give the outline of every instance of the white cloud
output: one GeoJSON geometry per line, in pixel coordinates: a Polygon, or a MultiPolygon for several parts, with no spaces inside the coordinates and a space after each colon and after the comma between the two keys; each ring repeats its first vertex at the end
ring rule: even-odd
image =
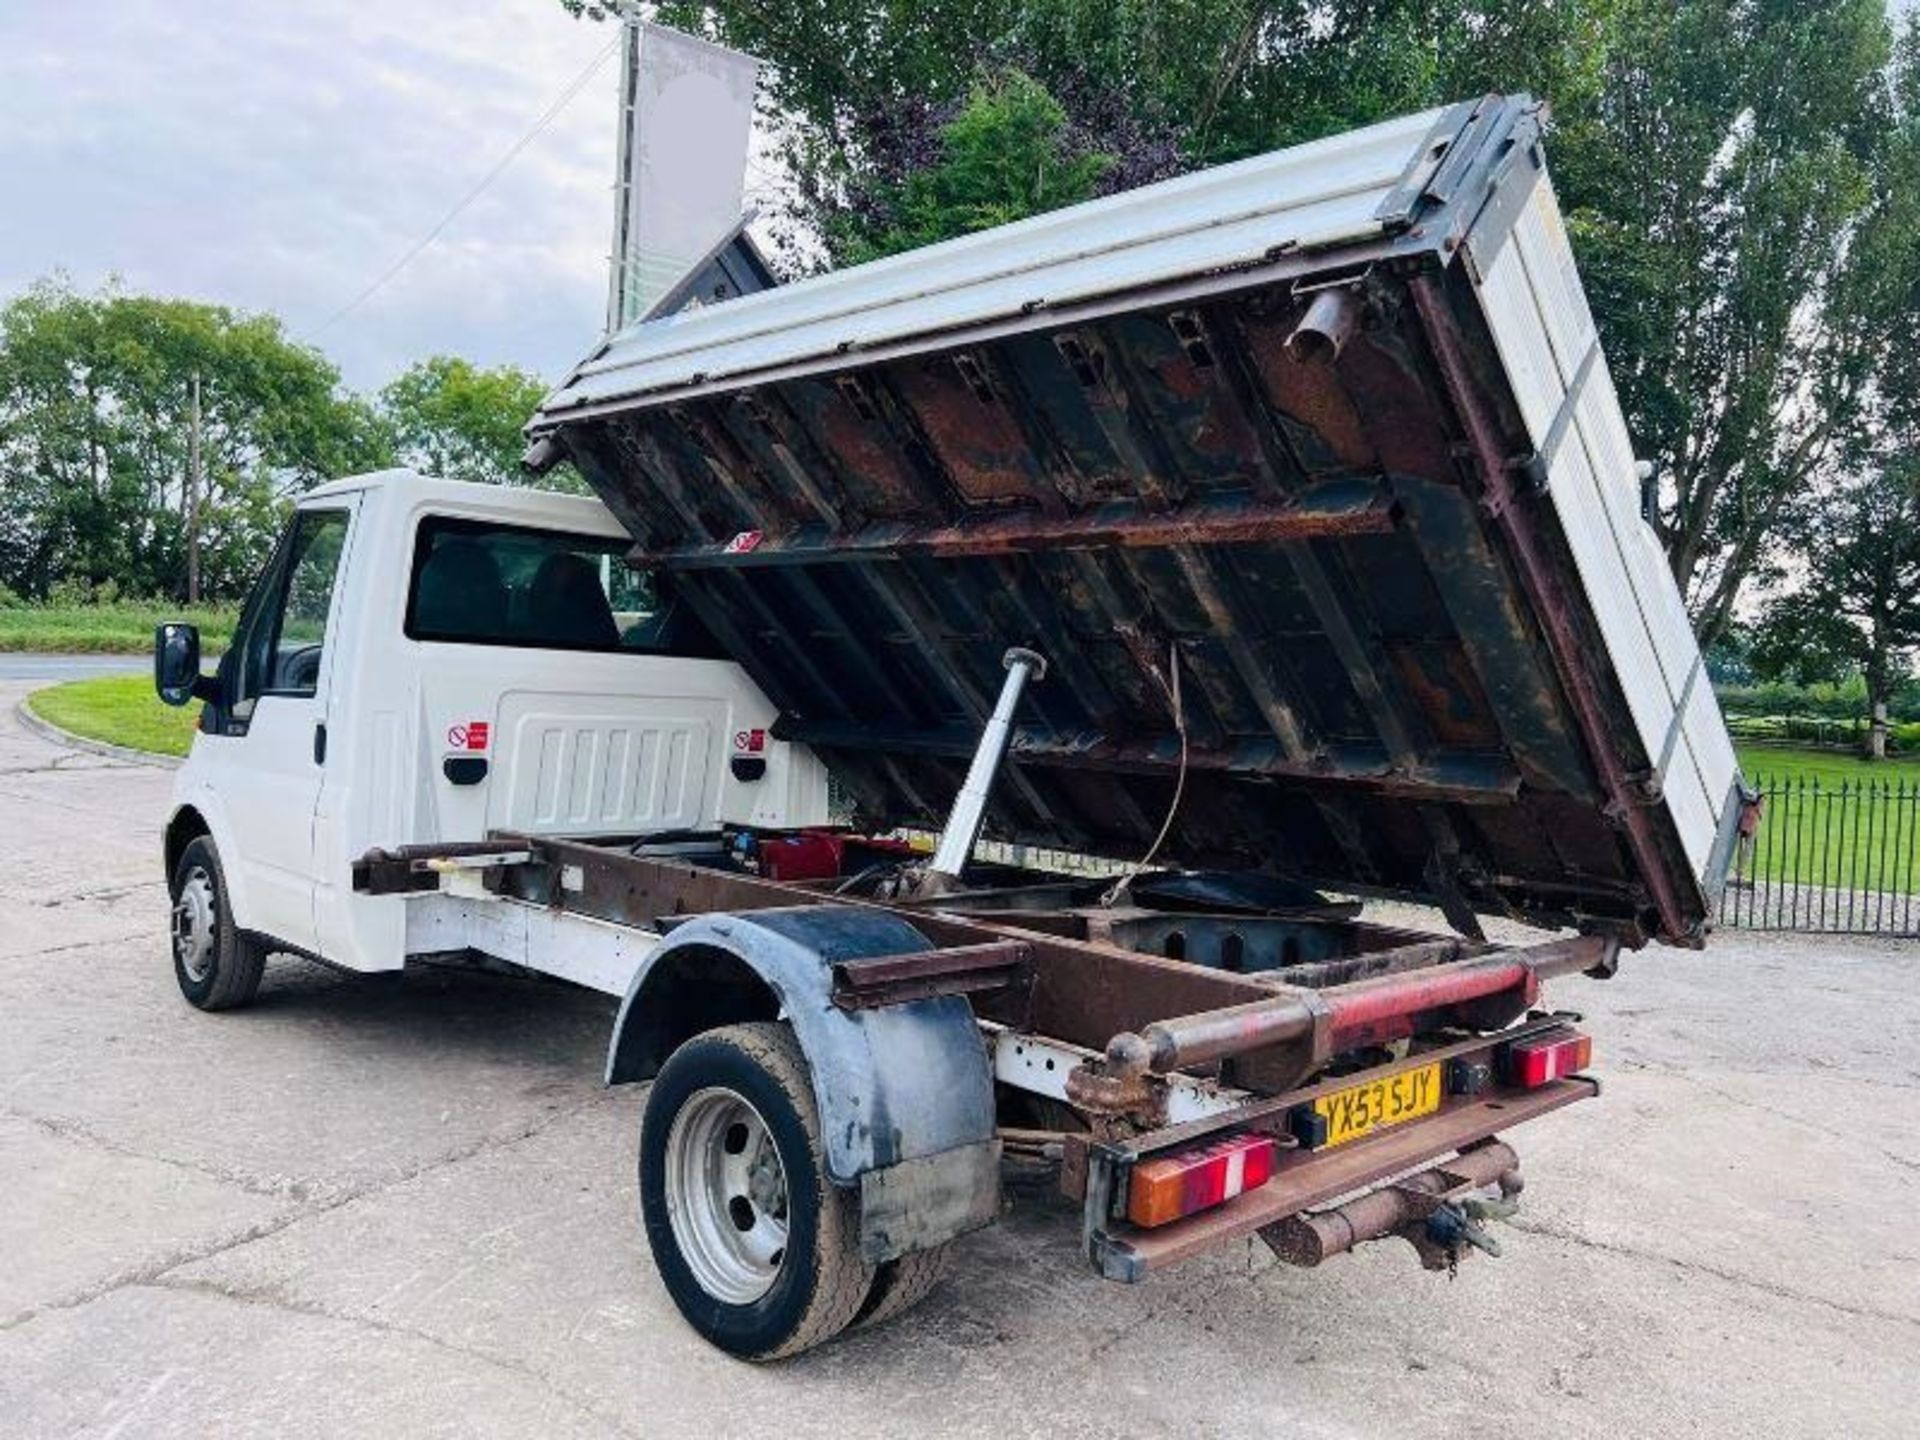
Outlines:
{"type": "MultiPolygon", "coordinates": [[[[6,0],[0,17],[0,297],[60,268],[86,288],[117,272],[130,288],[274,312],[302,335],[332,315],[428,230],[491,166],[611,39],[608,27],[571,20],[555,0],[254,0],[6,0]]],[[[613,160],[617,55],[441,238],[378,294],[316,339],[357,388],[377,386],[420,355],[447,350],[486,363],[512,361],[554,378],[591,346],[603,316],[613,160]]]]}

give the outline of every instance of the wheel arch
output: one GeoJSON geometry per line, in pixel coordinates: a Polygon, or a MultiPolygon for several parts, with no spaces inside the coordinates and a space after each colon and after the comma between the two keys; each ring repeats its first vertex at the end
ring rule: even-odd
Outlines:
{"type": "Polygon", "coordinates": [[[181,791],[162,834],[168,887],[180,855],[195,838],[209,838],[218,855],[230,910],[241,929],[250,929],[254,917],[242,859],[217,793],[204,785],[181,791]]]}
{"type": "Polygon", "coordinates": [[[821,1120],[828,1176],[838,1184],[852,1184],[867,1172],[992,1141],[995,1129],[991,1070],[971,1006],[962,996],[944,996],[858,1011],[840,1010],[831,1001],[831,966],[838,961],[932,949],[931,942],[903,918],[876,910],[823,905],[745,914],[703,916],[681,924],[633,978],[621,1007],[610,1045],[606,1079],[611,1084],[649,1079],[678,1044],[703,1031],[744,1020],[779,1018],[791,1024],[807,1061],[821,1120]]]}
{"type": "Polygon", "coordinates": [[[169,885],[183,853],[192,840],[204,836],[211,838],[212,828],[203,814],[192,804],[178,806],[165,827],[163,845],[165,877],[169,885]]]}
{"type": "Polygon", "coordinates": [[[651,1080],[676,1048],[697,1035],[732,1024],[779,1018],[781,997],[756,969],[727,948],[695,941],[664,947],[652,956],[630,986],[619,1013],[608,1056],[606,1078],[608,1085],[651,1080]]]}

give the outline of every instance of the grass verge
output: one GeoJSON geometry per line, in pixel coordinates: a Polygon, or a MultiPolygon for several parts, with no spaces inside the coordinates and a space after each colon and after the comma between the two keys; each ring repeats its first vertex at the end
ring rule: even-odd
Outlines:
{"type": "Polygon", "coordinates": [[[1744,776],[1768,795],[1761,827],[1740,862],[1741,873],[1751,878],[1792,882],[1832,889],[1920,894],[1920,758],[1908,756],[1873,763],[1842,752],[1741,745],[1737,751],[1744,776]]]}
{"type": "Polygon", "coordinates": [[[0,651],[56,653],[144,654],[152,651],[154,627],[166,620],[184,620],[199,625],[204,655],[216,655],[228,646],[237,617],[237,606],[179,606],[153,601],[120,601],[102,604],[72,605],[0,605],[0,651]]]}
{"type": "Polygon", "coordinates": [[[163,755],[185,756],[190,746],[199,712],[198,704],[174,709],[161,703],[154,692],[150,675],[106,676],[68,682],[34,692],[26,702],[35,715],[53,725],[78,736],[163,755]]]}
{"type": "Polygon", "coordinates": [[[1909,755],[1896,756],[1880,762],[1870,762],[1844,751],[1745,744],[1739,744],[1735,749],[1743,772],[1751,781],[1756,775],[1771,780],[1819,779],[1822,783],[1871,781],[1920,780],[1920,757],[1909,755]]]}

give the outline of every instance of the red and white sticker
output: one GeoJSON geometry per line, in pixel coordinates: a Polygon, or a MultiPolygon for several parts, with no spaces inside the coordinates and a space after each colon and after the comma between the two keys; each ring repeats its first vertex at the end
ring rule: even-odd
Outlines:
{"type": "Polygon", "coordinates": [[[733,738],[733,751],[739,754],[762,754],[766,748],[766,730],[761,728],[737,730],[733,738]]]}
{"type": "Polygon", "coordinates": [[[449,748],[456,750],[473,751],[484,751],[489,747],[490,725],[485,719],[455,724],[449,727],[446,738],[449,748]]]}
{"type": "Polygon", "coordinates": [[[762,532],[758,530],[746,530],[738,533],[728,541],[724,548],[724,553],[733,554],[748,553],[758,548],[763,540],[762,532]]]}

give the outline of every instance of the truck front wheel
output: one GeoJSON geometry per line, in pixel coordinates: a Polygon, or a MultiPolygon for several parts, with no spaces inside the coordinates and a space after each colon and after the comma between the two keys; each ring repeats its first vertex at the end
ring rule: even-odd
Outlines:
{"type": "Polygon", "coordinates": [[[832,1184],[825,1174],[818,1116],[806,1061],[788,1025],[754,1022],[700,1034],[673,1052],[654,1080],[643,1117],[639,1169],[643,1220],[658,1271],[682,1316],[709,1342],[744,1359],[769,1360],[790,1356],[830,1340],[856,1317],[873,1284],[874,1268],[859,1258],[855,1193],[832,1184]]]}
{"type": "Polygon", "coordinates": [[[203,835],[191,841],[183,850],[171,878],[171,945],[176,979],[183,996],[199,1010],[216,1011],[246,1005],[256,998],[266,954],[258,942],[240,931],[234,922],[220,859],[211,839],[203,835]]]}

